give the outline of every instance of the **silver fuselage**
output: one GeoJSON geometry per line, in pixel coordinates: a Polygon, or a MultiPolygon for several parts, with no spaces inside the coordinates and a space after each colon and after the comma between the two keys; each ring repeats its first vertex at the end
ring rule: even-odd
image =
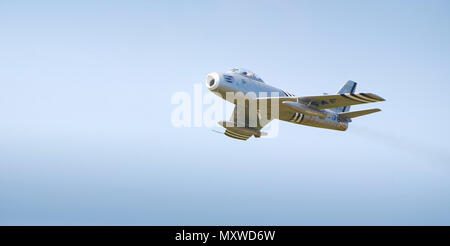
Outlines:
{"type": "MultiPolygon", "coordinates": [[[[290,97],[295,98],[295,96],[290,93],[269,85],[263,82],[259,79],[254,79],[250,77],[235,73],[229,72],[221,73],[216,72],[208,74],[206,85],[208,89],[224,99],[233,103],[237,102],[233,100],[227,100],[227,92],[237,93],[259,97],[263,94],[265,98],[275,94],[280,97],[290,97]]],[[[329,129],[344,131],[348,128],[348,123],[339,121],[339,117],[334,111],[325,109],[321,110],[323,112],[329,115],[328,117],[321,117],[302,114],[286,107],[279,107],[279,113],[277,118],[280,120],[303,125],[329,129]]]]}

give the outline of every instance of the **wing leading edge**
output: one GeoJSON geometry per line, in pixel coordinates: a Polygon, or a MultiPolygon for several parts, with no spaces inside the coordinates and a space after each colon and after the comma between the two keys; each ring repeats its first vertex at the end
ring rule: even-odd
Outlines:
{"type": "MultiPolygon", "coordinates": [[[[329,95],[312,96],[294,97],[278,97],[281,106],[283,101],[291,101],[295,102],[297,101],[306,105],[311,105],[319,109],[326,109],[335,108],[353,105],[385,101],[385,99],[375,94],[371,93],[341,93],[343,94],[329,95]]],[[[264,98],[259,98],[256,100],[270,100],[275,98],[266,97],[264,98]]]]}
{"type": "Polygon", "coordinates": [[[375,94],[371,93],[342,93],[344,94],[330,95],[316,96],[298,97],[299,101],[306,104],[310,104],[315,106],[319,109],[327,109],[346,106],[377,102],[384,101],[386,100],[375,94]]]}

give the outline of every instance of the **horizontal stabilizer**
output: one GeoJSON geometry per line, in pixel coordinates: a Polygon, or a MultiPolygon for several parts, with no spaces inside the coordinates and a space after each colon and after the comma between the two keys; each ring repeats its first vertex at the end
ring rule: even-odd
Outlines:
{"type": "Polygon", "coordinates": [[[377,109],[372,109],[356,111],[348,112],[343,112],[338,114],[341,119],[346,119],[355,118],[361,116],[362,116],[373,113],[381,111],[380,109],[376,108],[377,109]]]}

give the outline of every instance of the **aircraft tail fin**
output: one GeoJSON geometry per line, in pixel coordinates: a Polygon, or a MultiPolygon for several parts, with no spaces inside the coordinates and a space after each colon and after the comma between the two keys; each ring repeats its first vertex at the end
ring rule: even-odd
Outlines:
{"type": "MultiPolygon", "coordinates": [[[[341,87],[341,89],[336,93],[339,94],[349,93],[353,93],[355,92],[357,83],[353,81],[349,80],[341,87]]],[[[342,106],[344,107],[332,108],[331,110],[335,111],[336,113],[347,112],[350,110],[350,106],[342,106]]]]}
{"type": "Polygon", "coordinates": [[[339,118],[343,119],[344,120],[348,121],[352,118],[356,118],[357,117],[362,116],[373,113],[381,111],[380,109],[376,108],[375,109],[359,110],[360,111],[344,112],[338,113],[339,118]]]}

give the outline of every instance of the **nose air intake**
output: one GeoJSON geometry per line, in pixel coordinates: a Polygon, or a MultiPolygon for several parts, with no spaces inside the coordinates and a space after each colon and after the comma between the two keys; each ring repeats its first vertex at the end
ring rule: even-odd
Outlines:
{"type": "Polygon", "coordinates": [[[214,77],[209,75],[207,78],[207,84],[211,87],[213,87],[216,81],[214,80],[216,79],[212,78],[214,77]]]}
{"type": "Polygon", "coordinates": [[[220,82],[220,78],[219,74],[215,73],[211,73],[207,75],[206,81],[206,85],[209,90],[214,90],[218,87],[220,82]]]}

